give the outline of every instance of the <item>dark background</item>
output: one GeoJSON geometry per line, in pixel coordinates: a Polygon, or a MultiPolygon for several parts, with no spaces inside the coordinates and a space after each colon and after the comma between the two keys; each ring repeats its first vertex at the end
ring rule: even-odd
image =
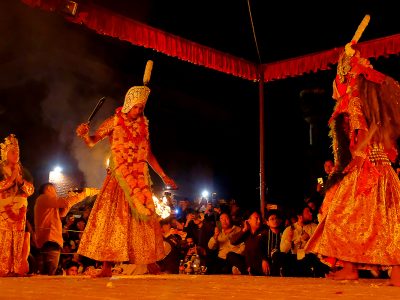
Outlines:
{"type": "MultiPolygon", "coordinates": [[[[22,163],[33,174],[35,187],[48,180],[48,172],[58,163],[82,185],[100,187],[105,174],[104,162],[109,149],[106,140],[90,150],[74,134],[77,124],[86,121],[98,99],[104,96],[108,99],[93,121],[93,129],[118,107],[122,106],[125,93],[132,85],[141,85],[146,60],[153,59],[154,65],[150,84],[151,92],[145,111],[150,121],[150,133],[153,151],[168,175],[174,178],[180,187],[175,197],[195,199],[204,188],[217,193],[217,198],[234,199],[247,206],[257,206],[259,202],[259,136],[258,83],[252,82],[185,62],[117,39],[100,35],[82,26],[66,22],[60,14],[33,9],[16,0],[2,0],[0,6],[0,139],[14,132],[20,141],[22,163]]],[[[182,37],[254,62],[268,63],[343,46],[351,39],[358,25],[367,12],[371,15],[370,23],[360,40],[364,41],[399,33],[400,29],[397,12],[389,1],[337,1],[330,3],[311,1],[251,1],[252,23],[247,1],[115,1],[97,0],[92,2],[139,21],[182,37]]],[[[265,165],[268,202],[290,205],[301,202],[311,191],[323,169],[323,161],[331,156],[327,122],[334,104],[331,98],[332,82],[336,70],[331,70],[265,83],[265,165]],[[310,123],[314,124],[310,143],[310,123]]],[[[400,61],[397,55],[372,61],[375,68],[399,79],[400,61]]],[[[152,173],[156,191],[162,189],[161,180],[152,173]]]]}

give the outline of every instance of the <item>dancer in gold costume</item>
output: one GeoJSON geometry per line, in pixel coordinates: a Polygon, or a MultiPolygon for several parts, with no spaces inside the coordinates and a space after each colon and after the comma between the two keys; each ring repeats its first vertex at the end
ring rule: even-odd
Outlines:
{"type": "Polygon", "coordinates": [[[177,188],[175,182],[166,175],[151,151],[148,126],[148,121],[143,113],[150,89],[146,86],[149,80],[153,61],[148,61],[143,81],[144,85],[131,87],[126,94],[123,107],[117,109],[115,114],[103,122],[93,135],[89,137],[89,124],[85,123],[78,126],[77,135],[81,137],[90,148],[105,138],[109,138],[111,149],[111,153],[109,170],[100,193],[97,198],[91,213],[79,246],[78,253],[99,261],[103,261],[103,268],[98,277],[111,276],[111,270],[112,262],[128,262],[140,265],[147,265],[149,273],[159,273],[156,262],[164,257],[163,240],[158,218],[155,212],[155,207],[152,197],[151,183],[148,164],[160,176],[165,184],[173,189],[177,188]]]}
{"type": "Polygon", "coordinates": [[[25,231],[26,223],[27,201],[27,197],[33,194],[34,190],[33,184],[27,180],[28,177],[20,162],[18,141],[14,134],[10,134],[1,145],[0,180],[0,276],[25,276],[29,270],[28,261],[30,238],[29,233],[25,231]]]}
{"type": "Polygon", "coordinates": [[[335,170],[331,177],[339,179],[332,184],[333,190],[327,193],[326,211],[318,227],[306,246],[306,250],[331,258],[337,258],[344,265],[342,269],[330,274],[331,279],[342,280],[358,280],[358,268],[376,268],[391,267],[390,285],[400,286],[400,181],[390,163],[397,157],[396,142],[400,135],[400,84],[393,79],[373,69],[369,61],[361,57],[356,44],[369,21],[368,14],[359,27],[351,42],[347,44],[339,59],[336,76],[333,86],[333,97],[337,102],[329,123],[331,130],[335,163],[335,170]]]}

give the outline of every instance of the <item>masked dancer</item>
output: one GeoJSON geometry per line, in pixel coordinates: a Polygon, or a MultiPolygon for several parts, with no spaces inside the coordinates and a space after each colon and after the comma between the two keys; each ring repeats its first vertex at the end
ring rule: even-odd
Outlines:
{"type": "Polygon", "coordinates": [[[330,274],[331,279],[342,280],[358,280],[358,270],[386,268],[391,271],[390,285],[400,286],[400,181],[391,164],[397,157],[396,142],[400,135],[400,84],[390,77],[375,70],[367,59],[361,57],[360,52],[357,48],[357,42],[369,21],[368,14],[360,24],[351,42],[347,44],[338,61],[337,72],[333,85],[333,97],[337,102],[329,123],[331,129],[330,134],[332,138],[335,163],[335,170],[331,177],[333,189],[332,193],[328,192],[329,202],[322,220],[306,246],[306,250],[339,260],[344,267],[330,274]]]}
{"type": "Polygon", "coordinates": [[[1,145],[0,180],[0,276],[24,276],[29,272],[28,260],[30,241],[29,232],[25,232],[26,226],[26,215],[28,202],[27,198],[34,193],[34,187],[28,178],[30,178],[29,174],[24,170],[20,162],[20,154],[18,141],[14,134],[10,134],[1,145]]]}
{"type": "Polygon", "coordinates": [[[147,85],[149,81],[152,67],[152,61],[148,61],[143,79],[144,85],[132,87],[127,91],[123,107],[116,110],[115,114],[103,122],[93,135],[89,136],[89,124],[85,123],[78,126],[77,135],[82,138],[89,147],[93,147],[96,143],[106,138],[110,140],[111,152],[110,163],[107,175],[100,193],[97,198],[89,218],[79,246],[78,253],[93,259],[104,262],[102,270],[98,277],[107,277],[112,275],[111,269],[113,262],[129,262],[138,265],[147,265],[148,273],[155,274],[160,272],[156,262],[164,257],[163,239],[158,217],[155,212],[155,207],[152,197],[151,183],[148,164],[160,176],[165,184],[173,189],[177,188],[175,182],[167,176],[157,161],[151,150],[149,137],[148,120],[144,115],[144,110],[150,91],[147,85]]]}

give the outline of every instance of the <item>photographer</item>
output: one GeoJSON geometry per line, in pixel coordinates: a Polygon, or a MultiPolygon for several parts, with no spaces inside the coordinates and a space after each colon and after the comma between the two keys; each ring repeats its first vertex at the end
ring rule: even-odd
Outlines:
{"type": "Polygon", "coordinates": [[[198,247],[195,243],[193,237],[187,237],[186,239],[186,243],[183,243],[184,261],[186,262],[190,260],[191,260],[192,256],[198,254],[201,252],[198,248],[198,247]]]}
{"type": "Polygon", "coordinates": [[[187,233],[187,239],[189,244],[189,238],[192,238],[193,242],[196,246],[196,252],[200,257],[202,264],[208,266],[212,253],[212,252],[208,247],[208,243],[209,239],[213,236],[214,230],[214,224],[205,220],[204,214],[192,211],[187,215],[187,219],[183,230],[187,233]]]}
{"type": "Polygon", "coordinates": [[[156,263],[160,266],[161,272],[169,274],[179,274],[179,262],[183,254],[182,251],[182,246],[183,242],[181,237],[179,231],[171,227],[170,220],[166,219],[162,219],[164,220],[160,220],[161,229],[163,236],[164,245],[165,251],[165,257],[161,260],[156,263]]]}
{"type": "Polygon", "coordinates": [[[204,212],[204,218],[206,222],[211,223],[214,227],[219,219],[219,216],[221,212],[220,208],[218,207],[214,207],[212,203],[213,202],[208,202],[206,206],[206,208],[204,212]]]}
{"type": "Polygon", "coordinates": [[[62,226],[61,217],[65,217],[72,206],[81,201],[90,195],[90,189],[85,189],[78,193],[71,193],[65,198],[58,197],[55,185],[49,182],[43,184],[39,190],[39,195],[36,201],[34,209],[34,218],[36,237],[36,243],[38,248],[40,248],[41,254],[39,257],[39,270],[40,274],[54,275],[57,269],[61,250],[63,246],[62,226]]]}

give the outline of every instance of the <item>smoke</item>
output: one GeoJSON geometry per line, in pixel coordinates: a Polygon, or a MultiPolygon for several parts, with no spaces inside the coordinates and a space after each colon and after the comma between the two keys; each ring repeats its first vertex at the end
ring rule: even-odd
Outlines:
{"type": "Polygon", "coordinates": [[[106,174],[107,160],[110,154],[108,144],[106,141],[102,141],[93,148],[88,149],[82,147],[82,141],[78,141],[74,140],[73,144],[73,153],[78,160],[79,169],[83,171],[86,176],[86,184],[87,186],[100,188],[106,174]]]}
{"type": "MultiPolygon", "coordinates": [[[[29,7],[17,0],[0,0],[0,96],[0,138],[13,130],[21,139],[21,146],[30,145],[22,157],[23,162],[29,166],[32,173],[40,172],[46,176],[63,155],[68,156],[69,169],[83,173],[86,186],[100,187],[105,176],[105,162],[109,154],[109,146],[106,139],[90,149],[75,134],[76,127],[87,119],[99,99],[104,96],[107,100],[90,125],[92,134],[101,122],[114,113],[115,108],[122,105],[122,99],[128,85],[142,81],[144,64],[149,53],[156,56],[152,51],[138,47],[131,47],[125,43],[93,32],[82,26],[65,21],[59,13],[51,13],[29,7]]],[[[202,71],[191,72],[194,66],[168,58],[163,59],[161,55],[152,73],[152,88],[151,100],[145,111],[150,120],[150,133],[153,151],[166,173],[176,181],[180,188],[176,193],[180,197],[196,195],[204,188],[214,191],[218,188],[214,180],[213,164],[220,160],[207,157],[218,155],[224,160],[238,157],[234,152],[241,151],[231,133],[223,137],[223,129],[230,125],[229,132],[239,123],[231,116],[236,98],[242,101],[243,95],[249,98],[249,93],[237,89],[220,87],[220,82],[214,80],[214,72],[202,71]],[[233,154],[226,155],[226,149],[233,154]],[[173,74],[179,74],[180,80],[173,74]],[[224,99],[229,99],[227,106],[224,99]]],[[[163,187],[161,180],[156,176],[151,177],[158,186],[163,187]]],[[[103,0],[105,4],[112,6],[120,3],[103,0]]],[[[242,121],[239,129],[252,124],[242,121]]],[[[130,1],[124,1],[127,6],[131,6],[130,1]]],[[[242,110],[237,115],[242,119],[242,110]]],[[[250,83],[246,91],[252,90],[250,83]]],[[[232,85],[230,78],[226,83],[232,85]]]]}
{"type": "MultiPolygon", "coordinates": [[[[93,128],[106,118],[113,113],[114,109],[122,104],[107,95],[113,89],[112,82],[118,82],[117,76],[112,69],[103,62],[93,50],[95,46],[89,37],[92,33],[84,32],[81,27],[65,22],[59,15],[33,9],[13,0],[3,0],[0,5],[0,35],[5,38],[0,41],[0,90],[4,90],[19,88],[26,88],[28,82],[39,82],[44,89],[40,94],[27,90],[25,103],[30,106],[41,105],[40,116],[35,116],[35,123],[27,125],[24,119],[19,120],[19,124],[27,126],[33,132],[37,131],[36,125],[44,124],[58,133],[58,142],[61,148],[67,148],[76,165],[68,169],[78,169],[84,173],[86,185],[99,187],[104,179],[105,173],[105,162],[108,152],[108,145],[104,142],[99,143],[95,148],[89,149],[75,134],[75,130],[79,123],[85,122],[100,97],[106,96],[107,100],[95,118],[93,124],[93,128]]],[[[10,108],[0,105],[0,114],[11,113],[10,108]]],[[[43,162],[47,159],[37,152],[36,159],[43,162]]],[[[13,104],[12,109],[19,110],[18,105],[13,104]]]]}

